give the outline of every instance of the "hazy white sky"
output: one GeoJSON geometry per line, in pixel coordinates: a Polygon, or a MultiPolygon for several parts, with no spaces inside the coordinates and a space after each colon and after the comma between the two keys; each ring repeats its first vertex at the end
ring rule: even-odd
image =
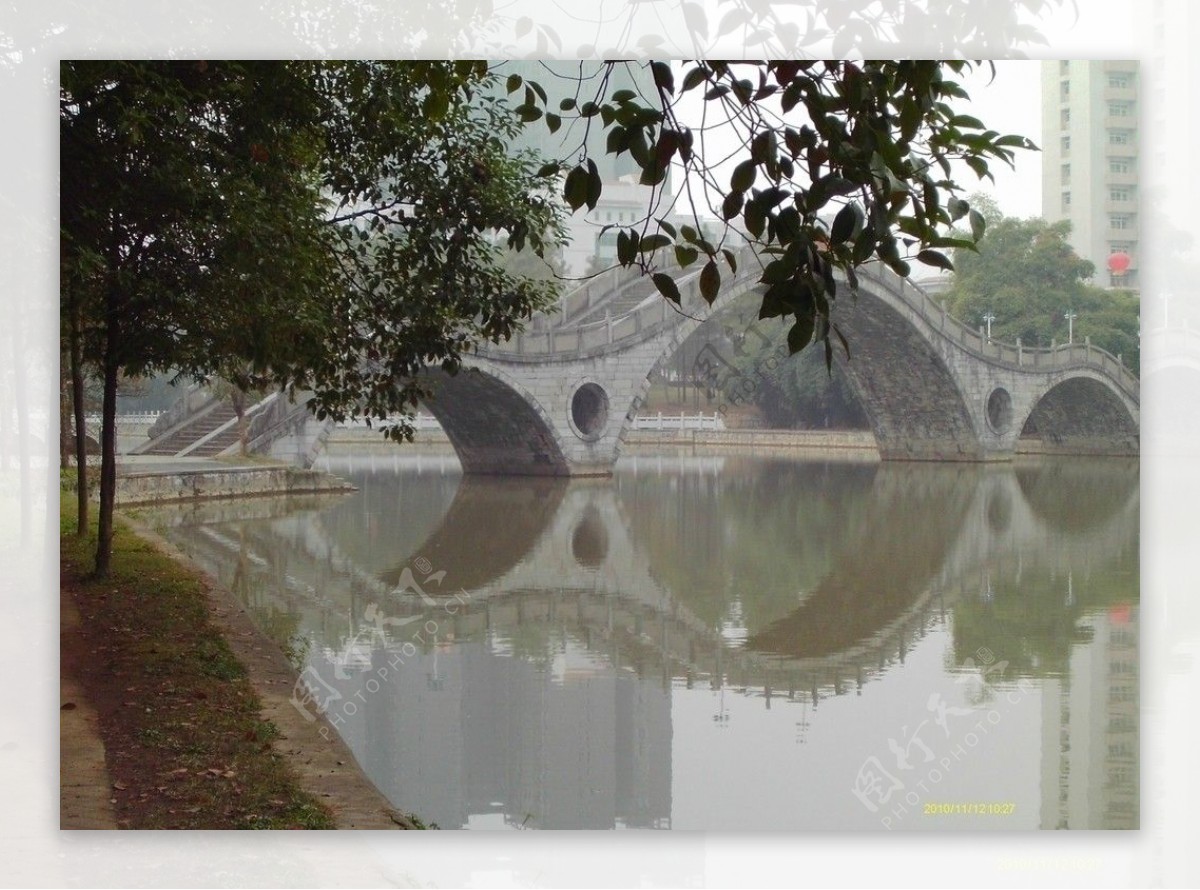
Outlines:
{"type": "MultiPolygon", "coordinates": [[[[991,128],[1005,134],[1012,133],[1027,136],[1041,146],[1040,61],[1036,60],[996,61],[996,77],[992,79],[987,65],[974,71],[965,86],[971,97],[971,113],[991,128]]],[[[992,195],[1007,215],[1022,217],[1041,215],[1041,154],[1036,152],[1018,152],[1014,170],[1001,163],[991,165],[996,181],[995,186],[985,180],[977,188],[992,195]]],[[[968,171],[962,183],[968,192],[975,190],[974,175],[968,171]]]]}

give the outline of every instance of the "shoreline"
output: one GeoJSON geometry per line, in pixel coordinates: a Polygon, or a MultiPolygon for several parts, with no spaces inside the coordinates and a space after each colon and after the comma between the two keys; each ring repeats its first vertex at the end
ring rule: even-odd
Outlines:
{"type": "Polygon", "coordinates": [[[122,518],[134,533],[170,559],[203,579],[209,618],[228,643],[235,657],[246,669],[249,682],[262,702],[261,717],[277,725],[281,734],[273,743],[279,754],[286,758],[304,789],[330,807],[339,830],[416,830],[419,826],[402,811],[394,806],[370,780],[346,743],[323,715],[317,714],[311,722],[304,718],[290,700],[300,675],[277,644],[261,630],[233,593],[183,553],[137,519],[124,514],[122,518]]]}

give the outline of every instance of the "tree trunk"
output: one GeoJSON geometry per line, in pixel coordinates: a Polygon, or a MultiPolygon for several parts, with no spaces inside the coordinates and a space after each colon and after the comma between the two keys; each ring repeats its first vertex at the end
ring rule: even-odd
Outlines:
{"type": "Polygon", "coordinates": [[[118,375],[115,363],[106,360],[104,372],[104,389],[101,434],[101,465],[98,545],[95,564],[95,574],[98,578],[107,576],[111,562],[116,471],[115,448],[115,424],[117,379],[118,375]]]}
{"type": "Polygon", "coordinates": [[[121,342],[120,319],[120,296],[114,263],[111,268],[111,281],[107,290],[103,367],[103,401],[101,427],[101,462],[98,525],[98,540],[95,563],[95,577],[106,577],[111,565],[116,474],[115,439],[116,398],[119,368],[118,351],[121,342]]]}
{"type": "Polygon", "coordinates": [[[82,364],[82,349],[80,325],[80,308],[77,303],[72,310],[70,318],[70,364],[71,388],[74,416],[76,462],[78,471],[77,476],[77,536],[82,537],[87,535],[89,502],[85,412],[84,408],[84,384],[82,364]]]}
{"type": "MultiPolygon", "coordinates": [[[[59,448],[60,464],[60,472],[69,469],[73,448],[70,439],[73,423],[72,419],[69,374],[69,369],[60,373],[60,397],[59,401],[60,423],[59,448]]],[[[63,368],[70,363],[65,362],[63,368]]]]}
{"type": "Polygon", "coordinates": [[[236,414],[239,442],[239,453],[243,458],[247,452],[247,436],[248,430],[245,417],[245,393],[239,388],[235,388],[232,397],[233,406],[236,414]]]}

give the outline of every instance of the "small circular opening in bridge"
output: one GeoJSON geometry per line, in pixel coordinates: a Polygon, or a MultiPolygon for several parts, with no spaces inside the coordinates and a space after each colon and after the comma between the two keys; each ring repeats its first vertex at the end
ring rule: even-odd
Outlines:
{"type": "Polygon", "coordinates": [[[589,441],[599,438],[607,427],[609,406],[606,392],[598,384],[588,382],[581,385],[572,396],[570,408],[572,421],[576,432],[582,438],[589,441]]]}
{"type": "Polygon", "coordinates": [[[589,505],[573,533],[571,543],[572,554],[577,563],[586,568],[595,568],[602,564],[608,553],[608,536],[601,517],[594,506],[589,505]]]}
{"type": "Polygon", "coordinates": [[[989,425],[994,432],[1001,434],[1006,433],[1011,426],[1013,413],[1012,408],[1012,400],[1008,391],[1002,388],[997,388],[989,395],[987,403],[987,418],[989,425]]]}

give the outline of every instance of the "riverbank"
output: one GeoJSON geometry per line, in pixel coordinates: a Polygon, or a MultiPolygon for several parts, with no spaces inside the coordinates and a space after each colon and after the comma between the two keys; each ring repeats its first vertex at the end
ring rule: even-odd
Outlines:
{"type": "Polygon", "coordinates": [[[279,648],[258,630],[230,592],[186,562],[185,558],[144,528],[135,530],[125,517],[117,521],[111,576],[101,582],[89,576],[96,533],[82,539],[74,536],[73,495],[63,491],[60,569],[63,601],[62,670],[61,828],[414,828],[420,825],[392,808],[361,771],[349,750],[321,718],[311,720],[291,703],[298,675],[279,648]]]}

